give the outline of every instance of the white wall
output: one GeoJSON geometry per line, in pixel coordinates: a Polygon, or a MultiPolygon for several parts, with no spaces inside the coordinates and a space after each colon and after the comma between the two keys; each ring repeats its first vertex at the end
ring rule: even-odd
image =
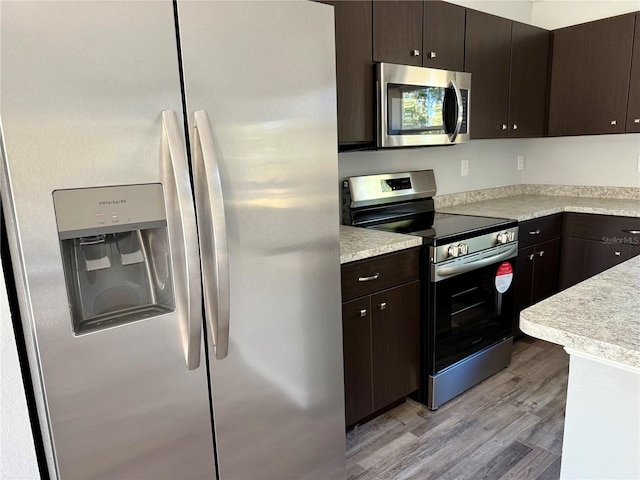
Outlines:
{"type": "Polygon", "coordinates": [[[640,174],[638,170],[640,161],[640,134],[622,134],[620,135],[602,135],[529,139],[524,142],[525,164],[523,183],[531,184],[586,185],[640,187],[640,174]]]}
{"type": "Polygon", "coordinates": [[[622,14],[640,10],[640,0],[546,0],[533,3],[531,20],[531,24],[551,30],[603,18],[622,14]]]}
{"type": "Polygon", "coordinates": [[[0,405],[0,478],[4,480],[12,480],[39,479],[39,473],[36,459],[32,434],[30,426],[23,385],[7,298],[3,272],[0,264],[0,376],[1,382],[0,405]]]}
{"type": "Polygon", "coordinates": [[[534,4],[529,0],[446,0],[450,3],[453,3],[465,7],[525,23],[531,23],[532,12],[534,4]]]}
{"type": "Polygon", "coordinates": [[[381,150],[373,152],[362,152],[340,153],[339,158],[339,170],[340,178],[357,175],[430,169],[434,169],[438,194],[445,194],[522,183],[522,171],[517,171],[517,156],[524,153],[524,141],[517,139],[505,139],[503,140],[474,140],[467,144],[418,148],[381,150]],[[469,160],[469,175],[464,177],[460,175],[462,159],[469,160]]]}

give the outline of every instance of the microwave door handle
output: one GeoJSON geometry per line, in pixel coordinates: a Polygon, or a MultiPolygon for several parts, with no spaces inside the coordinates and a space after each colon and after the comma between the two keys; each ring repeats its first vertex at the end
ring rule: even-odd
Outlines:
{"type": "Polygon", "coordinates": [[[457,112],[456,125],[453,132],[449,136],[450,141],[454,142],[458,135],[460,131],[462,125],[463,119],[463,108],[461,91],[454,80],[450,81],[451,88],[453,88],[455,93],[457,112]]]}
{"type": "Polygon", "coordinates": [[[210,328],[214,346],[215,358],[222,361],[228,354],[230,309],[229,262],[228,254],[226,222],[219,167],[216,155],[210,120],[205,110],[194,111],[194,139],[192,148],[194,167],[194,178],[202,268],[204,290],[205,318],[210,328]]]}
{"type": "Polygon", "coordinates": [[[200,268],[195,215],[190,179],[184,145],[176,112],[171,110],[162,111],[161,169],[164,188],[166,210],[174,280],[174,291],[182,341],[188,370],[193,370],[199,367],[200,361],[202,318],[200,268]]]}

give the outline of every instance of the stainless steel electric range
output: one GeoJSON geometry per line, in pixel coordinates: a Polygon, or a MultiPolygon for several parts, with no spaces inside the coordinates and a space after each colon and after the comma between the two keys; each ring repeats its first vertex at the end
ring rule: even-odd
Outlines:
{"type": "Polygon", "coordinates": [[[421,254],[421,379],[418,399],[433,410],[509,364],[511,357],[515,267],[518,247],[518,225],[516,221],[498,218],[446,214],[435,212],[433,197],[437,191],[433,170],[350,177],[343,181],[343,224],[419,236],[424,239],[421,254]]]}

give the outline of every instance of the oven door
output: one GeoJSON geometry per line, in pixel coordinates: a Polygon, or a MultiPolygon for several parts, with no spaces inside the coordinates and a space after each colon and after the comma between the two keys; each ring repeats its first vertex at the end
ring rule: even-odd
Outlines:
{"type": "Polygon", "coordinates": [[[434,375],[464,359],[511,336],[514,293],[513,277],[515,273],[517,245],[499,249],[498,254],[483,255],[480,259],[470,259],[466,263],[440,266],[432,265],[432,278],[429,283],[428,326],[428,343],[431,348],[428,357],[428,366],[429,374],[434,375]]]}

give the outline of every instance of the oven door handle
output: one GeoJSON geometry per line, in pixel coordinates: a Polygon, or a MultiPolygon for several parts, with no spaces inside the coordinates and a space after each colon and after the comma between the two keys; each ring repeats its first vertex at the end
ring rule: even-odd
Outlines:
{"type": "Polygon", "coordinates": [[[435,269],[433,281],[439,281],[444,279],[444,277],[449,277],[475,270],[491,264],[501,260],[504,260],[516,256],[518,247],[515,245],[507,250],[498,254],[487,257],[471,262],[465,264],[449,266],[435,269]]]}

